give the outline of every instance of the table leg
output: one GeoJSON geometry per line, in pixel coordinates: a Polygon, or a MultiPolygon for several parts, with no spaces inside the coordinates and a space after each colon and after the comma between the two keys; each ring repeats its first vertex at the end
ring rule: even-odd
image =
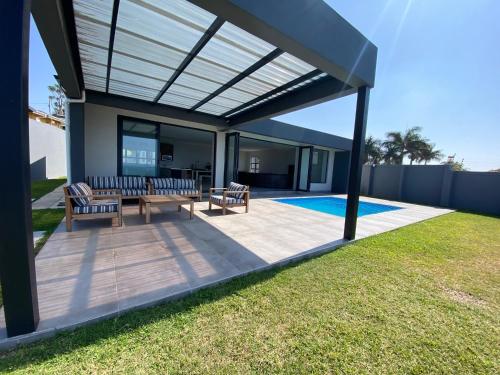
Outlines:
{"type": "Polygon", "coordinates": [[[146,203],[146,223],[149,224],[150,222],[150,215],[151,207],[150,203],[146,203]]]}
{"type": "Polygon", "coordinates": [[[193,217],[194,211],[194,202],[195,201],[191,200],[190,205],[190,219],[194,218],[193,217]]]}
{"type": "Polygon", "coordinates": [[[181,205],[178,205],[178,212],[181,212],[181,205]]]}
{"type": "Polygon", "coordinates": [[[139,199],[139,215],[142,216],[143,214],[143,203],[141,199],[139,199]]]}

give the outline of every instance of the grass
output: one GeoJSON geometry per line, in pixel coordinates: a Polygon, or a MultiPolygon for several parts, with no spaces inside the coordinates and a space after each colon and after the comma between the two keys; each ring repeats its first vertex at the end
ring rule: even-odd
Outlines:
{"type": "Polygon", "coordinates": [[[32,181],[31,186],[31,191],[32,199],[38,199],[45,195],[66,182],[66,178],[60,178],[58,179],[52,179],[36,181],[32,181]]]}
{"type": "Polygon", "coordinates": [[[38,253],[52,233],[57,227],[65,215],[64,209],[42,209],[40,210],[32,210],[32,215],[33,231],[46,231],[45,235],[40,239],[35,247],[35,254],[39,254],[38,253]]]}
{"type": "Polygon", "coordinates": [[[217,287],[204,290],[178,301],[145,310],[132,312],[118,318],[57,335],[52,338],[0,356],[0,370],[22,373],[294,373],[394,373],[409,374],[432,373],[500,373],[500,266],[500,218],[454,213],[353,243],[326,255],[295,265],[247,276],[217,287]]]}

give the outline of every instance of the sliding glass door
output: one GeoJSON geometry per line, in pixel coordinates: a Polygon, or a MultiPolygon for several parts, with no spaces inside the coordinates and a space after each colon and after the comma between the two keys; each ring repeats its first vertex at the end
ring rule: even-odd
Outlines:
{"type": "Polygon", "coordinates": [[[310,187],[311,164],[312,160],[312,156],[313,148],[309,146],[305,147],[299,147],[299,167],[297,177],[297,190],[302,191],[309,191],[310,187]]]}
{"type": "Polygon", "coordinates": [[[159,145],[158,136],[158,125],[150,123],[131,120],[123,120],[122,124],[121,171],[121,175],[142,176],[157,176],[158,172],[158,149],[159,145]]]}
{"type": "Polygon", "coordinates": [[[239,133],[230,133],[226,135],[226,144],[225,167],[225,186],[227,187],[230,182],[238,182],[238,174],[239,152],[239,133]]]}

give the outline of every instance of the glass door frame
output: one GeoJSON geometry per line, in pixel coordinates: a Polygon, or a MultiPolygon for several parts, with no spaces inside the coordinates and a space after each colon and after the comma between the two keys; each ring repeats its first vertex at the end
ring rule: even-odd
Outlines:
{"type": "Polygon", "coordinates": [[[217,132],[211,130],[194,128],[187,126],[178,125],[165,122],[161,122],[144,119],[139,117],[134,117],[121,115],[117,115],[117,176],[123,176],[123,154],[122,156],[123,148],[123,120],[142,122],[147,124],[156,125],[157,153],[157,175],[159,170],[160,133],[161,125],[176,127],[211,133],[213,137],[212,146],[212,178],[211,187],[215,187],[215,181],[217,162],[217,132]]]}
{"type": "Polygon", "coordinates": [[[313,150],[313,146],[299,146],[299,151],[298,166],[297,171],[296,190],[299,191],[310,191],[311,179],[312,156],[313,150]],[[302,164],[303,150],[305,149],[309,149],[309,161],[308,165],[307,184],[307,188],[305,189],[301,189],[300,187],[300,183],[302,168],[302,164]]]}
{"type": "Polygon", "coordinates": [[[225,146],[225,151],[224,174],[224,185],[227,185],[228,177],[228,168],[229,150],[229,146],[230,138],[234,136],[234,142],[235,142],[233,154],[233,175],[230,181],[238,182],[239,160],[239,143],[240,134],[237,132],[226,133],[225,146]]]}
{"type": "MultiPolygon", "coordinates": [[[[123,116],[118,116],[117,133],[118,133],[117,142],[117,176],[123,176],[123,124],[124,120],[142,122],[149,125],[155,126],[155,134],[154,138],[156,141],[156,171],[155,175],[158,175],[159,167],[160,136],[160,123],[141,119],[123,116]]],[[[153,176],[146,176],[149,177],[155,177],[153,176]]]]}

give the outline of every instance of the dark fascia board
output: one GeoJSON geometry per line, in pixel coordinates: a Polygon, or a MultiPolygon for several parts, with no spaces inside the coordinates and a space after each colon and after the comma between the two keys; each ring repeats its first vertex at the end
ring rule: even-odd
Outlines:
{"type": "Polygon", "coordinates": [[[112,94],[108,94],[100,92],[87,90],[86,93],[86,102],[88,103],[101,105],[150,114],[167,117],[190,122],[215,126],[221,128],[227,128],[228,126],[226,122],[221,118],[213,115],[197,112],[195,112],[159,103],[155,103],[121,96],[112,94]]]}
{"type": "Polygon", "coordinates": [[[352,94],[356,92],[356,88],[346,88],[343,83],[332,77],[326,77],[318,80],[314,83],[292,91],[248,110],[235,115],[231,117],[227,120],[229,126],[233,126],[262,119],[270,118],[307,107],[352,94]]]}
{"type": "Polygon", "coordinates": [[[62,2],[55,0],[32,0],[31,12],[37,27],[58,76],[61,85],[65,90],[66,95],[71,98],[81,98],[82,76],[78,52],[78,47],[74,45],[76,41],[76,35],[68,31],[75,26],[70,17],[72,16],[67,14],[72,12],[72,5],[70,1],[66,2],[62,2]]]}
{"type": "Polygon", "coordinates": [[[338,136],[289,124],[274,120],[268,119],[249,123],[239,126],[237,130],[256,134],[305,144],[333,148],[338,150],[351,151],[352,140],[338,136]]]}
{"type": "Polygon", "coordinates": [[[245,0],[188,0],[192,3],[230,22],[256,36],[295,56],[353,87],[374,86],[377,55],[377,47],[373,44],[328,5],[320,0],[269,0],[265,1],[245,0]]]}

